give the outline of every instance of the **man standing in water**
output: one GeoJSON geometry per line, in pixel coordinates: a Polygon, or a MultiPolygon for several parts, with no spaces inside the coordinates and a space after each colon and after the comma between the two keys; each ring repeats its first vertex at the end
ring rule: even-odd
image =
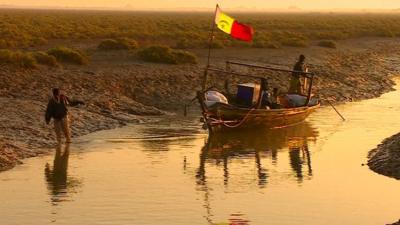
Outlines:
{"type": "Polygon", "coordinates": [[[293,71],[297,71],[295,72],[293,72],[291,77],[289,89],[288,93],[291,94],[297,94],[301,95],[302,93],[302,86],[300,78],[301,78],[302,72],[307,72],[307,67],[305,63],[305,56],[300,54],[299,59],[296,63],[293,69],[293,71]]]}
{"type": "Polygon", "coordinates": [[[68,97],[62,94],[58,88],[54,88],[52,91],[53,96],[49,101],[47,107],[45,115],[45,120],[48,125],[53,117],[54,123],[54,128],[56,135],[58,143],[61,143],[62,133],[63,133],[66,139],[66,143],[71,143],[71,137],[70,124],[67,105],[68,107],[69,105],[73,106],[85,103],[79,101],[75,101],[71,102],[68,97]]]}

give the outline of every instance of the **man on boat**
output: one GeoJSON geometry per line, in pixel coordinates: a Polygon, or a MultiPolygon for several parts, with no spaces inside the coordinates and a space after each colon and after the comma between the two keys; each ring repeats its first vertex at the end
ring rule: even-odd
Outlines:
{"type": "Polygon", "coordinates": [[[267,79],[263,78],[261,80],[261,88],[260,86],[261,92],[261,106],[262,108],[266,107],[270,107],[271,103],[271,97],[269,91],[269,87],[267,79]]]}
{"type": "Polygon", "coordinates": [[[278,100],[279,94],[279,89],[275,87],[272,92],[271,99],[271,108],[274,109],[278,109],[282,108],[282,105],[280,105],[278,100]]]}
{"type": "Polygon", "coordinates": [[[267,107],[271,109],[277,109],[281,108],[281,106],[278,102],[279,89],[277,88],[273,88],[273,90],[271,94],[269,90],[269,85],[267,79],[263,78],[261,80],[261,87],[262,95],[261,93],[262,98],[261,103],[261,107],[263,108],[267,107]]]}
{"type": "Polygon", "coordinates": [[[52,90],[53,97],[49,101],[47,107],[45,115],[45,120],[48,125],[53,117],[54,127],[58,143],[61,143],[62,133],[63,133],[66,139],[66,143],[71,143],[71,137],[70,124],[67,106],[75,106],[81,104],[85,104],[81,101],[72,101],[66,96],[61,93],[60,89],[54,87],[52,90]]]}
{"type": "Polygon", "coordinates": [[[290,94],[297,94],[301,95],[302,94],[302,90],[301,77],[302,73],[308,72],[307,71],[307,67],[305,63],[305,59],[306,59],[304,55],[300,55],[299,58],[299,59],[296,63],[293,69],[294,72],[293,72],[291,77],[290,84],[288,92],[290,94]]]}

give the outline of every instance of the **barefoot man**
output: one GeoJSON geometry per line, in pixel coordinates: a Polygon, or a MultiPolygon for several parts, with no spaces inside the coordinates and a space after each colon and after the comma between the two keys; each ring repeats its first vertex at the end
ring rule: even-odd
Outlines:
{"type": "Polygon", "coordinates": [[[51,99],[49,100],[46,111],[45,116],[46,123],[49,124],[51,119],[53,118],[54,124],[54,128],[56,135],[58,144],[62,142],[62,134],[64,134],[67,143],[71,143],[71,137],[70,124],[67,105],[68,107],[69,105],[73,106],[85,103],[79,101],[75,101],[71,102],[68,97],[62,94],[59,88],[54,88],[52,91],[53,95],[51,99]]]}

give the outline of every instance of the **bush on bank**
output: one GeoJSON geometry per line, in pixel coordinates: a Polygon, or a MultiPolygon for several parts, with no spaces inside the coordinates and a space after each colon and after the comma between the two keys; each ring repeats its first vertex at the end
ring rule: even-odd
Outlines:
{"type": "Polygon", "coordinates": [[[101,50],[107,51],[108,50],[130,50],[135,49],[138,47],[138,43],[135,40],[127,38],[121,38],[117,39],[108,39],[104,40],[98,45],[98,49],[101,50]]]}
{"type": "Polygon", "coordinates": [[[47,51],[47,54],[53,56],[60,62],[70,63],[72,64],[83,65],[88,63],[89,62],[89,58],[86,54],[81,51],[65,47],[57,47],[51,49],[47,51]]]}
{"type": "Polygon", "coordinates": [[[19,51],[14,51],[3,49],[1,50],[0,51],[0,62],[1,64],[12,65],[17,67],[30,69],[35,68],[36,68],[37,64],[36,60],[35,59],[32,55],[33,54],[19,51]]]}
{"type": "Polygon", "coordinates": [[[47,52],[40,51],[32,52],[25,52],[17,50],[0,49],[0,65],[13,66],[19,68],[32,69],[36,68],[38,64],[43,65],[54,67],[59,66],[59,61],[63,61],[71,63],[80,64],[85,64],[88,60],[86,56],[78,51],[71,50],[66,48],[59,48],[55,49],[52,49],[47,52]]]}
{"type": "Polygon", "coordinates": [[[197,58],[194,54],[187,51],[170,49],[170,47],[161,45],[153,45],[155,46],[150,46],[142,49],[137,52],[138,58],[144,61],[158,63],[175,64],[197,64],[197,58]]]}
{"type": "Polygon", "coordinates": [[[54,67],[59,65],[55,56],[47,54],[48,53],[41,51],[37,51],[39,52],[34,52],[33,55],[34,59],[40,64],[54,67]]]}
{"type": "Polygon", "coordinates": [[[318,46],[323,47],[336,49],[337,47],[337,46],[336,42],[335,42],[331,40],[323,40],[319,42],[318,45],[318,46]]]}

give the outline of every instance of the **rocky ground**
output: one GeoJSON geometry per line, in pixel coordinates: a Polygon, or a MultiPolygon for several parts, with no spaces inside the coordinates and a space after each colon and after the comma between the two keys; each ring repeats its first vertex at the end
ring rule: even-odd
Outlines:
{"type": "MultiPolygon", "coordinates": [[[[184,104],[195,96],[195,91],[199,89],[207,54],[206,50],[193,50],[200,58],[198,65],[165,65],[144,63],[139,61],[126,52],[100,52],[93,49],[87,49],[92,59],[90,64],[86,66],[65,65],[59,68],[42,67],[27,71],[0,66],[0,170],[12,168],[24,158],[48,152],[55,143],[51,126],[45,125],[43,115],[52,87],[61,87],[69,97],[85,101],[86,105],[71,109],[73,136],[75,137],[99,130],[114,128],[129,123],[141,122],[147,119],[149,115],[160,115],[173,112],[181,113],[184,104]]],[[[393,56],[400,47],[396,39],[366,39],[341,42],[338,49],[328,49],[317,47],[304,48],[264,49],[231,49],[213,50],[213,65],[224,68],[224,60],[238,60],[246,62],[257,62],[263,65],[269,64],[283,68],[290,68],[300,53],[307,55],[310,69],[316,73],[315,90],[322,98],[328,98],[335,101],[353,101],[376,97],[391,90],[393,86],[392,75],[397,74],[398,63],[393,56]]],[[[271,85],[287,88],[288,77],[281,74],[269,74],[271,85]]],[[[213,74],[209,84],[222,87],[224,79],[221,74],[213,74]]],[[[250,71],[257,74],[265,74],[265,71],[250,71]]]]}

